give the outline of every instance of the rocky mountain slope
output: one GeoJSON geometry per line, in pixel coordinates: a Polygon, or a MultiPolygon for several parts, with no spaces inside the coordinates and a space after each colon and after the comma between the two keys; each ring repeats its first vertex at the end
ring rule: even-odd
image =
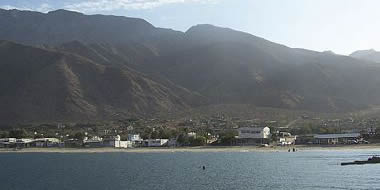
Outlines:
{"type": "Polygon", "coordinates": [[[351,57],[291,48],[242,32],[210,25],[197,25],[184,32],[179,32],[168,29],[157,28],[142,19],[97,15],[86,15],[70,11],[60,10],[44,14],[35,12],[12,10],[0,10],[0,27],[5,29],[0,31],[0,39],[4,40],[0,46],[0,106],[5,109],[0,110],[0,118],[9,121],[63,121],[110,119],[118,117],[145,116],[175,112],[201,106],[208,106],[224,104],[242,104],[294,110],[304,110],[324,112],[344,112],[356,110],[380,104],[380,74],[380,65],[351,57]]]}
{"type": "Polygon", "coordinates": [[[6,41],[0,41],[0,48],[0,108],[0,118],[2,122],[11,121],[25,122],[46,121],[77,121],[119,118],[124,116],[149,115],[162,111],[171,112],[182,110],[191,106],[186,101],[186,96],[192,96],[188,91],[165,84],[161,84],[138,72],[123,66],[116,67],[99,64],[79,55],[21,45],[6,41]]]}

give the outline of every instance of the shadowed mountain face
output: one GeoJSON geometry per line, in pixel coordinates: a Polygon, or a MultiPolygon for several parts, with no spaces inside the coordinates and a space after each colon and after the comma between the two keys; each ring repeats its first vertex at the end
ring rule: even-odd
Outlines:
{"type": "Polygon", "coordinates": [[[368,50],[361,50],[353,52],[350,56],[359,59],[373,62],[380,63],[380,52],[376,51],[372,49],[368,50]]]}
{"type": "Polygon", "coordinates": [[[198,25],[191,28],[185,33],[156,28],[144,20],[122,17],[96,15],[90,16],[68,11],[60,10],[45,14],[33,12],[12,10],[0,10],[0,35],[0,39],[9,40],[0,42],[0,106],[5,109],[0,110],[0,119],[11,122],[30,121],[76,121],[84,118],[88,120],[109,119],[134,116],[148,116],[179,111],[200,106],[224,104],[246,104],[266,107],[318,111],[351,111],[379,104],[380,66],[346,56],[289,48],[246,33],[208,25],[198,25]]]}
{"type": "Polygon", "coordinates": [[[7,121],[31,122],[46,121],[64,121],[69,120],[74,121],[93,120],[114,117],[118,118],[124,115],[147,115],[154,114],[160,111],[172,112],[185,109],[189,106],[181,95],[188,95],[185,90],[175,88],[171,89],[169,85],[163,85],[153,81],[144,75],[126,67],[117,67],[101,65],[81,56],[20,45],[3,41],[0,44],[0,84],[1,92],[0,96],[1,118],[2,122],[7,121]]]}

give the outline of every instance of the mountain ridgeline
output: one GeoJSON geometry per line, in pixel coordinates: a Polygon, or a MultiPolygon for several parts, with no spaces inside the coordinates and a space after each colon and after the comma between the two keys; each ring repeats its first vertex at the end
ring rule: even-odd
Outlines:
{"type": "Polygon", "coordinates": [[[355,58],[364,60],[373,62],[380,63],[380,52],[377,51],[373,49],[369,49],[371,50],[361,50],[353,52],[350,56],[355,58]]]}
{"type": "Polygon", "coordinates": [[[197,25],[184,32],[158,28],[141,19],[99,15],[85,15],[80,13],[62,10],[53,11],[46,14],[36,12],[0,9],[0,105],[0,119],[2,123],[27,122],[80,121],[112,120],[117,118],[146,117],[175,113],[199,107],[226,104],[239,104],[265,107],[322,112],[348,112],[380,104],[380,65],[360,59],[329,53],[290,48],[246,33],[210,25],[197,25]]]}

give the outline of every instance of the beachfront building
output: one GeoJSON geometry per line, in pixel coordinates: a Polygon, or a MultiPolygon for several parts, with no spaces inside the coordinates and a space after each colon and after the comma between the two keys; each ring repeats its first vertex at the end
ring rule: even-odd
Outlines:
{"type": "Polygon", "coordinates": [[[16,142],[16,138],[3,138],[1,139],[0,140],[0,148],[9,148],[13,146],[13,144],[14,146],[16,142]]]}
{"type": "Polygon", "coordinates": [[[308,144],[306,145],[314,144],[314,135],[312,134],[305,134],[301,135],[297,135],[297,137],[295,141],[295,143],[299,145],[302,144],[308,144]]]}
{"type": "Polygon", "coordinates": [[[34,140],[32,139],[27,138],[23,138],[21,139],[17,139],[15,145],[16,148],[26,148],[33,147],[34,145],[34,140]]]}
{"type": "Polygon", "coordinates": [[[237,145],[250,145],[265,144],[269,143],[271,134],[270,133],[270,128],[268,127],[243,127],[238,129],[238,135],[235,140],[234,144],[237,145]]]}
{"type": "Polygon", "coordinates": [[[102,138],[97,136],[94,136],[90,138],[86,137],[84,138],[83,142],[83,146],[87,148],[94,148],[103,147],[103,140],[102,138]]]}
{"type": "Polygon", "coordinates": [[[327,145],[336,144],[350,144],[350,143],[355,141],[360,138],[361,134],[359,133],[347,133],[343,134],[326,134],[314,135],[314,143],[317,144],[323,144],[327,145]]]}
{"type": "Polygon", "coordinates": [[[83,146],[87,148],[99,148],[104,147],[123,148],[131,148],[132,146],[132,142],[130,141],[122,141],[120,136],[118,135],[116,136],[107,136],[103,138],[96,136],[89,138],[85,137],[83,141],[83,146]]]}
{"type": "Polygon", "coordinates": [[[29,139],[23,138],[25,139],[8,138],[3,138],[5,139],[0,139],[0,148],[25,148],[32,147],[33,145],[32,143],[34,142],[33,139],[29,139]]]}
{"type": "Polygon", "coordinates": [[[296,140],[296,136],[283,136],[285,137],[280,137],[278,143],[278,145],[284,146],[289,145],[295,145],[296,140]]]}
{"type": "Polygon", "coordinates": [[[158,147],[167,146],[169,141],[169,139],[146,139],[148,140],[144,140],[144,146],[147,147],[158,147]]]}
{"type": "Polygon", "coordinates": [[[60,140],[56,138],[37,138],[39,139],[30,140],[33,141],[33,146],[38,147],[58,147],[60,143],[60,140]]]}
{"type": "Polygon", "coordinates": [[[122,141],[120,135],[115,135],[117,136],[108,137],[103,140],[103,145],[106,147],[123,148],[131,148],[132,146],[132,142],[130,141],[122,141]]]}
{"type": "Polygon", "coordinates": [[[291,133],[287,132],[278,132],[277,135],[278,135],[277,138],[278,136],[277,143],[278,141],[277,145],[283,146],[290,145],[295,145],[295,144],[297,137],[292,135],[291,133]]]}
{"type": "Polygon", "coordinates": [[[132,142],[130,141],[123,141],[120,140],[116,141],[112,141],[111,146],[115,148],[132,148],[132,142]]]}
{"type": "Polygon", "coordinates": [[[131,141],[133,147],[139,147],[143,146],[143,140],[140,135],[141,134],[128,134],[128,141],[131,141]]]}
{"type": "Polygon", "coordinates": [[[64,141],[64,147],[69,148],[78,148],[83,146],[83,142],[82,140],[74,139],[67,139],[65,140],[64,141]]]}

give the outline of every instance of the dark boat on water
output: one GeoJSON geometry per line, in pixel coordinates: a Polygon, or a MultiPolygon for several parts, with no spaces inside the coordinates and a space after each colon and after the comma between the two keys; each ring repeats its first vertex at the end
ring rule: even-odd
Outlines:
{"type": "Polygon", "coordinates": [[[364,161],[359,161],[349,162],[345,162],[341,163],[342,167],[344,165],[356,165],[371,164],[375,164],[380,163],[380,157],[378,156],[375,156],[368,158],[368,160],[364,161]]]}

